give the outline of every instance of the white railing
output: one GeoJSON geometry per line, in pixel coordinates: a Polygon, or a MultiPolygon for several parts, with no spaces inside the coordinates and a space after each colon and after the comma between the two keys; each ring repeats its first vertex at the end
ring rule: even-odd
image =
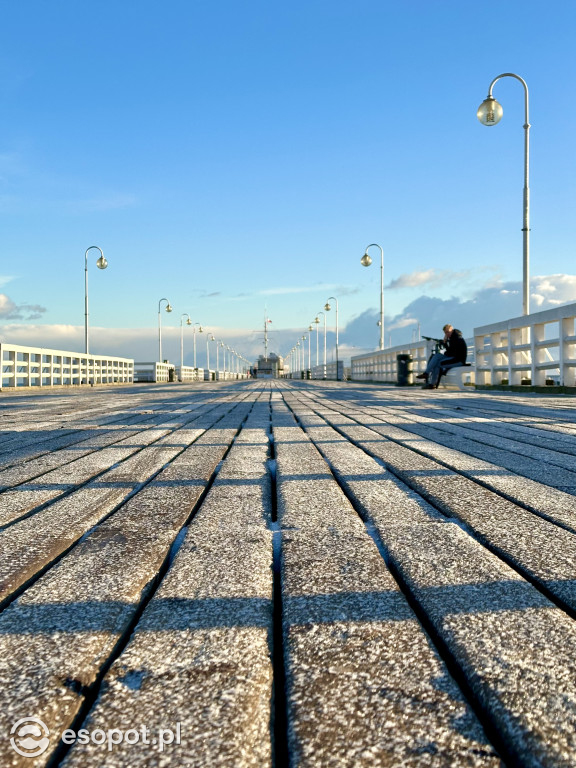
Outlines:
{"type": "Polygon", "coordinates": [[[249,374],[245,372],[219,371],[212,371],[212,380],[222,381],[223,380],[244,380],[250,378],[249,374]]]}
{"type": "Polygon", "coordinates": [[[412,358],[412,370],[414,375],[423,372],[425,368],[434,343],[422,340],[406,345],[400,345],[355,356],[351,358],[351,379],[357,381],[378,381],[395,383],[398,377],[397,364],[397,354],[409,354],[412,358]]]}
{"type": "Polygon", "coordinates": [[[344,363],[341,359],[337,364],[334,362],[327,362],[326,366],[322,365],[313,366],[311,370],[311,378],[314,379],[344,380],[344,363]]]}
{"type": "Polygon", "coordinates": [[[73,352],[17,345],[1,342],[0,347],[0,388],[33,387],[44,387],[55,386],[132,383],[134,379],[134,360],[125,358],[96,355],[89,355],[73,352]]]}
{"type": "Polygon", "coordinates": [[[151,382],[164,383],[171,382],[176,380],[175,366],[173,364],[161,362],[136,362],[134,365],[134,380],[137,382],[151,382]]]}
{"type": "MultiPolygon", "coordinates": [[[[409,383],[413,383],[413,377],[424,372],[430,355],[434,348],[434,341],[420,340],[408,344],[400,345],[355,356],[351,358],[351,379],[357,381],[377,381],[391,383],[396,383],[398,379],[398,368],[397,355],[402,354],[411,356],[410,369],[412,375],[409,379],[409,383]]],[[[466,370],[473,378],[474,356],[473,339],[466,339],[468,350],[467,362],[472,364],[466,370]]]]}
{"type": "Polygon", "coordinates": [[[530,384],[534,386],[556,385],[576,387],[576,337],[575,332],[576,302],[513,319],[479,327],[474,330],[476,354],[476,383],[480,385],[513,385],[530,384]]]}
{"type": "Polygon", "coordinates": [[[186,383],[187,382],[204,381],[205,377],[205,373],[204,369],[186,366],[180,367],[179,365],[176,369],[176,376],[178,381],[186,383]]]}

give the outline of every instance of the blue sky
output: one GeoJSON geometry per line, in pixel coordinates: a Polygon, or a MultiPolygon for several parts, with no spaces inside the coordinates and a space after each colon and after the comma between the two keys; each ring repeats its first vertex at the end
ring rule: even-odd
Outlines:
{"type": "Polygon", "coordinates": [[[168,355],[178,358],[179,320],[184,311],[249,356],[260,353],[264,313],[272,319],[271,349],[285,354],[331,294],[339,297],[342,344],[350,354],[378,343],[379,255],[367,270],[359,262],[367,243],[381,243],[385,254],[386,343],[409,340],[418,320],[423,333],[433,334],[447,321],[469,333],[477,325],[521,314],[523,90],[511,77],[497,83],[494,93],[505,109],[501,124],[487,130],[474,116],[493,78],[504,71],[520,74],[530,87],[532,309],[576,300],[574,213],[576,201],[576,154],[574,147],[576,60],[573,54],[576,3],[507,2],[293,0],[289,3],[255,0],[74,1],[3,0],[0,33],[0,333],[3,340],[69,349],[83,348],[84,250],[98,244],[110,263],[105,273],[96,269],[93,250],[89,267],[92,350],[149,359],[155,355],[158,299],[167,295],[175,311],[163,317],[168,355]]]}

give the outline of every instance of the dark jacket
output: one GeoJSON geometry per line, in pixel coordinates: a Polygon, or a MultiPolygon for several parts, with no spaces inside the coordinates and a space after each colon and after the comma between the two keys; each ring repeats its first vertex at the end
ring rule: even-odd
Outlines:
{"type": "Polygon", "coordinates": [[[467,352],[467,345],[460,330],[453,329],[451,335],[446,344],[445,354],[456,359],[459,362],[463,364],[466,362],[467,352]]]}

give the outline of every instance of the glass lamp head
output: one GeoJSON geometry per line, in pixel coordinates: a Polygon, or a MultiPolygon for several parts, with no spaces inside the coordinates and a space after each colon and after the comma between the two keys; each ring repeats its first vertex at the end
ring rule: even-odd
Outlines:
{"type": "Polygon", "coordinates": [[[199,333],[202,333],[203,331],[203,329],[201,325],[199,327],[199,333]]]}
{"type": "Polygon", "coordinates": [[[190,318],[188,318],[186,323],[188,326],[192,325],[192,323],[190,318]]]}
{"type": "Polygon", "coordinates": [[[361,259],[361,264],[366,267],[370,266],[372,264],[372,260],[368,253],[365,253],[361,259]]]}
{"type": "Polygon", "coordinates": [[[108,264],[108,263],[106,259],[102,254],[98,259],[96,263],[97,267],[102,270],[107,268],[108,264]]]}
{"type": "Polygon", "coordinates": [[[315,324],[319,324],[320,322],[319,318],[317,315],[314,321],[315,324]]]}
{"type": "Polygon", "coordinates": [[[501,105],[497,100],[490,96],[489,96],[481,104],[477,111],[477,118],[484,126],[492,126],[497,124],[501,119],[503,115],[503,109],[501,105]]]}
{"type": "Polygon", "coordinates": [[[166,312],[170,313],[171,312],[173,311],[171,305],[168,303],[166,307],[166,312]]]}
{"type": "Polygon", "coordinates": [[[324,307],[325,311],[330,311],[331,309],[331,305],[327,302],[324,307]]]}

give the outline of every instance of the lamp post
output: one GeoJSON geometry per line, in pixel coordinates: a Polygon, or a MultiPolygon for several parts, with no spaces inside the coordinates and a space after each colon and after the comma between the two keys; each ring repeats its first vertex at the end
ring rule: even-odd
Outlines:
{"type": "Polygon", "coordinates": [[[527,84],[521,77],[513,73],[503,73],[496,77],[490,84],[487,98],[482,103],[477,111],[477,118],[483,125],[490,126],[496,125],[503,116],[503,108],[492,95],[492,91],[496,82],[505,77],[511,77],[521,82],[524,88],[525,100],[524,145],[524,177],[523,202],[523,315],[529,315],[529,235],[530,231],[529,220],[529,211],[530,207],[529,194],[529,97],[527,84]]]}
{"type": "Polygon", "coordinates": [[[320,312],[319,312],[314,321],[313,321],[316,326],[316,366],[320,365],[319,364],[319,345],[318,326],[320,322],[318,315],[324,313],[320,312]]]}
{"type": "Polygon", "coordinates": [[[367,267],[372,264],[372,260],[368,253],[368,249],[372,247],[379,247],[381,254],[381,263],[380,286],[380,319],[379,323],[380,329],[380,335],[379,348],[380,350],[384,349],[384,271],[383,248],[379,245],[374,243],[367,246],[364,254],[360,261],[363,266],[367,267]]]}
{"type": "Polygon", "coordinates": [[[310,324],[308,330],[308,368],[310,371],[310,376],[311,374],[311,339],[313,328],[312,324],[310,324]]]}
{"type": "Polygon", "coordinates": [[[193,363],[195,370],[197,366],[196,361],[196,327],[198,324],[199,328],[198,332],[202,334],[203,330],[201,324],[197,322],[193,324],[193,363]]]}
{"type": "Polygon", "coordinates": [[[108,263],[103,254],[102,250],[97,246],[90,246],[85,253],[85,353],[89,355],[89,313],[88,290],[88,251],[92,249],[97,249],[101,253],[96,263],[98,268],[103,270],[107,268],[108,263]]]}
{"type": "Polygon", "coordinates": [[[188,313],[182,313],[180,320],[180,380],[183,381],[183,368],[184,364],[183,345],[183,318],[187,316],[187,325],[190,326],[192,322],[188,313]]]}
{"type": "Polygon", "coordinates": [[[326,379],[326,364],[327,360],[326,349],[326,315],[323,311],[318,312],[314,322],[317,324],[317,350],[318,348],[318,331],[319,315],[323,315],[324,321],[324,341],[323,364],[323,378],[326,379]]]}
{"type": "Polygon", "coordinates": [[[336,297],[330,296],[324,307],[326,311],[331,311],[331,306],[329,303],[330,298],[335,302],[336,308],[335,320],[336,332],[335,350],[336,362],[336,379],[339,379],[338,367],[339,353],[339,338],[338,309],[338,301],[336,297]]]}
{"type": "Polygon", "coordinates": [[[206,352],[207,368],[209,372],[210,370],[210,366],[209,347],[209,342],[211,341],[215,341],[215,338],[213,334],[207,334],[206,343],[206,352]]]}
{"type": "Polygon", "coordinates": [[[172,308],[167,298],[161,298],[158,303],[158,320],[159,342],[159,362],[162,363],[163,362],[162,353],[162,337],[161,314],[161,304],[163,301],[168,302],[166,306],[165,311],[169,313],[172,312],[172,308]]]}

